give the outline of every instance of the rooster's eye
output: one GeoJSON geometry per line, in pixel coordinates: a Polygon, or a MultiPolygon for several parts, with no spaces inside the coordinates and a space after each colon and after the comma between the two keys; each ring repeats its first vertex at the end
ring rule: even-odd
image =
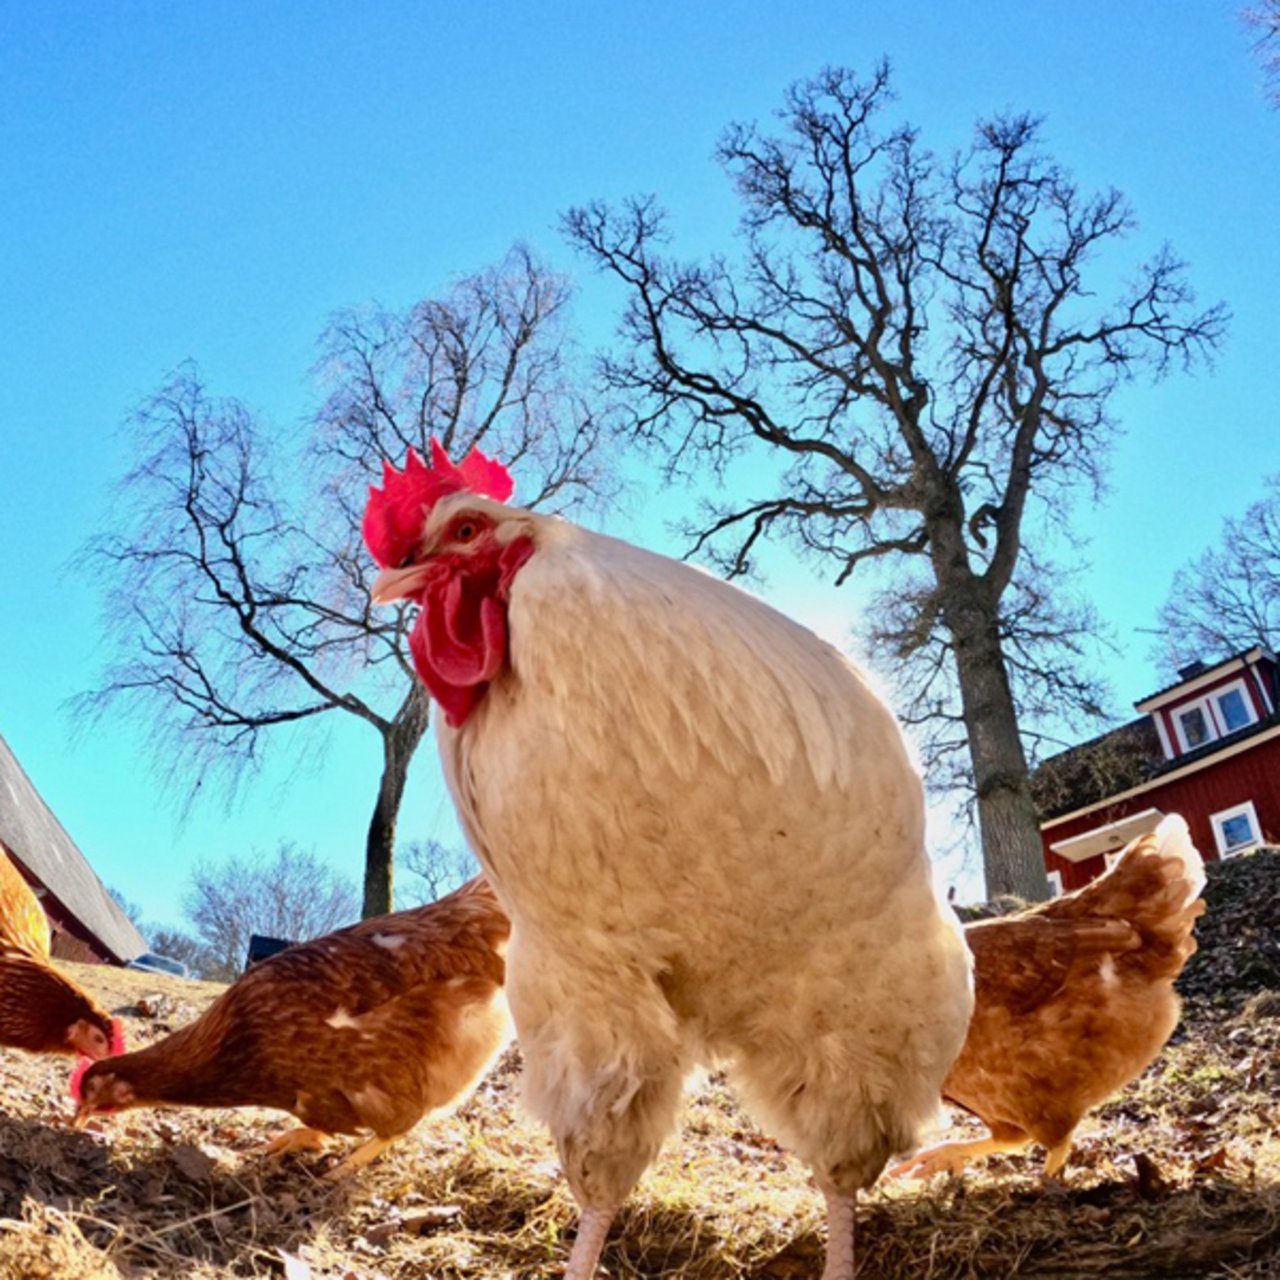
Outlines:
{"type": "Polygon", "coordinates": [[[474,539],[478,532],[478,527],[473,521],[464,521],[457,526],[454,532],[454,540],[458,542],[468,542],[474,539]]]}

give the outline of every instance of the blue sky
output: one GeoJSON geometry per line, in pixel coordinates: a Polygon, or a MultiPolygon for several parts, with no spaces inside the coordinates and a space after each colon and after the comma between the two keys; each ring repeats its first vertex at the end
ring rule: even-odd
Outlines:
{"type": "MultiPolygon", "coordinates": [[[[767,118],[789,83],[833,62],[867,69],[882,53],[894,60],[901,111],[940,153],[965,144],[976,115],[1007,107],[1045,114],[1047,146],[1088,188],[1119,185],[1140,215],[1135,259],[1168,238],[1189,262],[1203,300],[1226,299],[1236,318],[1214,374],[1125,389],[1116,406],[1127,431],[1113,454],[1107,497],[1077,512],[1091,567],[1086,585],[1122,646],[1110,674],[1123,703],[1158,685],[1145,636],[1176,567],[1214,537],[1220,520],[1260,494],[1262,475],[1277,469],[1273,300],[1280,295],[1280,114],[1267,108],[1245,32],[1231,3],[882,3],[518,4],[117,3],[5,5],[0,75],[0,731],[93,864],[156,919],[173,920],[192,864],[293,838],[355,874],[377,771],[377,738],[360,724],[336,724],[300,773],[288,742],[233,807],[211,796],[180,821],[175,798],[158,791],[138,728],[110,719],[76,740],[63,704],[100,670],[97,588],[75,559],[86,537],[110,525],[113,486],[128,462],[117,428],[130,409],[185,357],[197,360],[213,393],[238,395],[286,431],[315,403],[308,371],[327,314],[368,299],[399,306],[441,289],[452,274],[486,266],[523,238],[563,269],[584,272],[557,234],[558,216],[573,203],[654,191],[670,210],[682,253],[726,247],[736,207],[710,153],[729,120],[767,118]]],[[[855,620],[857,593],[839,593],[782,568],[767,593],[838,639],[855,620]]],[[[421,753],[401,831],[411,836],[452,830],[430,750],[421,753]]],[[[586,344],[606,341],[619,299],[602,280],[584,277],[578,314],[586,344]]],[[[609,526],[625,535],[635,524],[622,512],[609,526]]]]}

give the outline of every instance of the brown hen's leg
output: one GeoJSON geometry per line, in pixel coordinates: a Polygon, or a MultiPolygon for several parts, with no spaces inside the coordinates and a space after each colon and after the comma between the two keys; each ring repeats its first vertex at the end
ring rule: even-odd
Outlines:
{"type": "Polygon", "coordinates": [[[943,1172],[959,1175],[969,1161],[992,1154],[1020,1150],[1032,1141],[1028,1134],[1011,1126],[996,1129],[986,1138],[944,1143],[925,1149],[893,1166],[888,1172],[889,1177],[908,1177],[925,1179],[943,1172]]]}
{"type": "Polygon", "coordinates": [[[374,1160],[389,1146],[393,1144],[402,1134],[384,1138],[375,1136],[354,1149],[336,1165],[324,1174],[325,1179],[333,1181],[340,1180],[350,1175],[374,1160]]]}
{"type": "Polygon", "coordinates": [[[821,1280],[854,1280],[856,1271],[855,1254],[855,1196],[825,1192],[828,1221],[828,1240],[826,1261],[821,1280]]]}
{"type": "Polygon", "coordinates": [[[577,1233],[566,1268],[565,1280],[594,1280],[600,1256],[612,1222],[615,1211],[601,1208],[584,1207],[581,1211],[577,1233]]]}
{"type": "Polygon", "coordinates": [[[1045,1178],[1056,1178],[1065,1165],[1072,1148],[1072,1137],[1070,1134],[1056,1145],[1049,1147],[1047,1151],[1044,1172],[1045,1178]]]}
{"type": "Polygon", "coordinates": [[[258,1148],[259,1153],[268,1156],[280,1156],[292,1151],[318,1151],[323,1150],[327,1142],[329,1135],[319,1130],[306,1127],[296,1127],[283,1132],[258,1148]]]}

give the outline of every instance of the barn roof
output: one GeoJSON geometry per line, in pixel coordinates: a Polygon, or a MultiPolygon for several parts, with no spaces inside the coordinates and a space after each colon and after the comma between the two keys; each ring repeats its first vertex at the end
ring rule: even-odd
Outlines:
{"type": "Polygon", "coordinates": [[[1182,771],[1218,755],[1232,752],[1248,739],[1268,735],[1280,725],[1280,712],[1273,713],[1236,731],[1167,760],[1150,717],[1144,717],[1044,760],[1030,777],[1032,793],[1042,823],[1091,806],[1169,774],[1182,771]]]}
{"type": "Polygon", "coordinates": [[[51,892],[76,919],[116,959],[123,962],[146,950],[146,941],[104,887],[87,860],[38,793],[4,738],[0,735],[0,840],[51,892]]]}

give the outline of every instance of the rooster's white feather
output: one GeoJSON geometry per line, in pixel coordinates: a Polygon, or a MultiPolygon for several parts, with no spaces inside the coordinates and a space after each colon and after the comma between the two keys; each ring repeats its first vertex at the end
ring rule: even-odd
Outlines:
{"type": "Polygon", "coordinates": [[[509,664],[459,729],[438,722],[442,760],[464,825],[514,921],[508,992],[525,1056],[528,1100],[558,1135],[575,1188],[588,1204],[617,1204],[671,1125],[683,1076],[697,1062],[722,1062],[767,1124],[812,1163],[823,1186],[845,1193],[874,1179],[890,1151],[908,1146],[937,1107],[941,1082],[963,1039],[971,1004],[966,952],[953,916],[937,902],[924,849],[922,788],[893,717],[860,673],[835,649],[748,593],[694,569],[569,524],[462,495],[439,504],[427,536],[463,504],[493,515],[501,538],[531,537],[536,548],[509,589],[509,664]]]}

